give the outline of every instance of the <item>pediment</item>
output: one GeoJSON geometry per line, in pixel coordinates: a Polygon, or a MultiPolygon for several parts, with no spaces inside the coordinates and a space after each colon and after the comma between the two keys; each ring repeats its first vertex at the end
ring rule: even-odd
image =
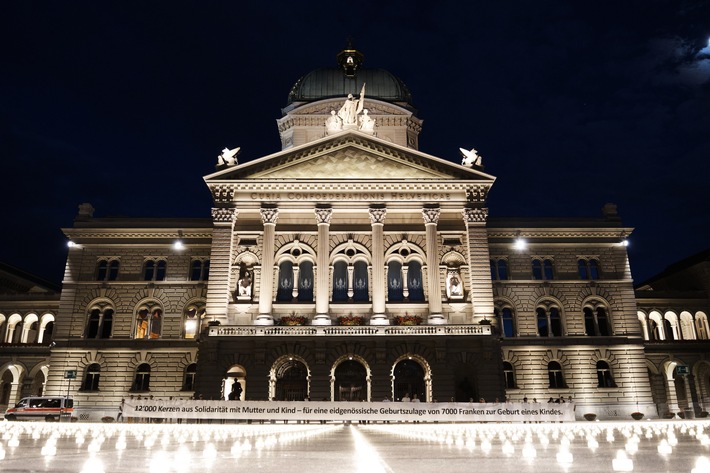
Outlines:
{"type": "Polygon", "coordinates": [[[416,150],[405,148],[358,132],[352,131],[313,142],[247,163],[228,168],[206,177],[206,181],[243,180],[255,179],[264,180],[343,179],[366,180],[453,180],[462,179],[469,180],[494,181],[493,177],[473,168],[461,166],[420,152],[416,150]]]}

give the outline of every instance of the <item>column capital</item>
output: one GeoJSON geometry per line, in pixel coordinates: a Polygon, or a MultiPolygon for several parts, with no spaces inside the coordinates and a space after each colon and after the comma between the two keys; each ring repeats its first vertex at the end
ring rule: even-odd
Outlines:
{"type": "Polygon", "coordinates": [[[238,211],[236,208],[212,208],[211,210],[212,218],[214,223],[226,223],[233,224],[236,222],[238,211]]]}
{"type": "Polygon", "coordinates": [[[375,208],[371,207],[369,210],[369,214],[371,221],[371,225],[380,224],[384,224],[386,213],[386,208],[375,208]]]}
{"type": "Polygon", "coordinates": [[[330,224],[331,219],[333,211],[332,208],[315,208],[314,210],[316,217],[316,221],[318,225],[325,224],[330,224]]]}
{"type": "Polygon", "coordinates": [[[261,218],[264,225],[269,224],[276,225],[278,218],[278,208],[261,208],[260,211],[261,218]]]}
{"type": "Polygon", "coordinates": [[[426,207],[422,209],[422,213],[425,225],[432,224],[437,225],[441,212],[440,208],[426,207]]]}
{"type": "Polygon", "coordinates": [[[488,208],[463,208],[462,213],[465,224],[486,222],[488,214],[488,208]]]}

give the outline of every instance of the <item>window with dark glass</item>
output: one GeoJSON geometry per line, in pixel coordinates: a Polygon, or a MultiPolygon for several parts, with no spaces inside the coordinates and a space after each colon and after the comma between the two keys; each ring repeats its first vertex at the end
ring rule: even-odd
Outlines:
{"type": "Polygon", "coordinates": [[[393,302],[399,302],[404,300],[403,292],[402,271],[402,266],[400,262],[392,259],[388,264],[387,280],[388,282],[388,301],[393,302]]]}
{"type": "Polygon", "coordinates": [[[161,281],[165,280],[167,263],[163,260],[153,261],[155,260],[147,260],[144,265],[144,281],[161,281]]]}
{"type": "Polygon", "coordinates": [[[354,301],[359,302],[365,302],[369,301],[368,264],[364,261],[356,261],[354,265],[353,280],[354,301]]]}
{"type": "Polygon", "coordinates": [[[96,308],[89,313],[85,335],[85,337],[89,339],[110,338],[112,333],[113,309],[109,308],[100,309],[96,308]]]}
{"type": "Polygon", "coordinates": [[[190,281],[208,281],[209,272],[210,260],[193,260],[191,264],[190,277],[190,281]]]}
{"type": "Polygon", "coordinates": [[[335,262],[333,266],[332,297],[332,302],[343,302],[348,300],[348,266],[347,262],[341,260],[335,262]]]}
{"type": "Polygon", "coordinates": [[[147,363],[143,363],[138,366],[136,370],[134,380],[131,391],[138,392],[149,391],[150,387],[150,376],[151,368],[147,363]]]}
{"type": "Polygon", "coordinates": [[[562,336],[562,322],[559,310],[555,306],[548,309],[540,307],[536,309],[536,313],[538,329],[538,335],[543,337],[558,336],[562,336]]]}
{"type": "Polygon", "coordinates": [[[578,259],[578,274],[581,280],[595,280],[599,279],[600,273],[600,269],[598,260],[594,259],[578,259]]]}
{"type": "Polygon", "coordinates": [[[598,387],[607,388],[616,386],[613,379],[609,365],[606,361],[600,361],[602,360],[596,362],[596,368],[598,380],[598,387]]]}
{"type": "Polygon", "coordinates": [[[279,274],[277,294],[277,301],[291,301],[293,297],[293,263],[288,260],[284,260],[279,265],[279,274]]]}
{"type": "Polygon", "coordinates": [[[88,365],[85,371],[84,378],[81,389],[84,391],[99,391],[100,369],[100,365],[97,363],[93,363],[88,365]]]}
{"type": "Polygon", "coordinates": [[[515,321],[512,309],[508,307],[506,307],[501,310],[496,309],[496,311],[499,315],[501,322],[502,332],[503,336],[508,337],[514,337],[516,333],[515,321]]]}
{"type": "Polygon", "coordinates": [[[512,364],[509,362],[503,362],[503,368],[505,383],[505,389],[514,389],[517,387],[515,381],[514,370],[512,364]]]}
{"type": "Polygon", "coordinates": [[[182,391],[193,391],[195,387],[195,381],[197,366],[194,362],[188,366],[185,370],[183,386],[182,391]]]}
{"type": "Polygon", "coordinates": [[[408,297],[410,301],[417,302],[424,301],[424,293],[422,281],[423,281],[421,263],[414,260],[408,263],[407,280],[407,285],[409,294],[408,297]]]}
{"type": "Polygon", "coordinates": [[[566,386],[563,375],[561,366],[557,361],[552,361],[548,363],[549,388],[565,388],[566,386]]]}
{"type": "Polygon", "coordinates": [[[299,264],[298,285],[298,302],[313,302],[314,286],[314,278],[313,263],[310,261],[303,261],[299,264]]]}
{"type": "Polygon", "coordinates": [[[113,281],[117,279],[119,267],[119,260],[99,260],[97,265],[96,278],[97,281],[113,281]]]}

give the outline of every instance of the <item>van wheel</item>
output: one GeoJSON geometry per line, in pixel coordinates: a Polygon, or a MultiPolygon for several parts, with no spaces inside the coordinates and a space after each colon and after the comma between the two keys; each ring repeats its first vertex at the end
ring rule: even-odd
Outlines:
{"type": "Polygon", "coordinates": [[[53,416],[49,415],[45,417],[45,421],[48,422],[53,422],[57,419],[53,416]]]}
{"type": "Polygon", "coordinates": [[[6,418],[8,421],[16,421],[16,416],[12,414],[9,415],[7,415],[6,418]]]}

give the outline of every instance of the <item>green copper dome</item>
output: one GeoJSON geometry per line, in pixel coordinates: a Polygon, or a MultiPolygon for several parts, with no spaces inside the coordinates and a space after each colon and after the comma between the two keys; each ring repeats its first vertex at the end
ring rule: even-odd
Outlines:
{"type": "Polygon", "coordinates": [[[298,102],[310,102],[335,97],[345,97],[349,94],[359,95],[362,85],[366,83],[366,97],[393,103],[409,108],[413,108],[411,93],[403,81],[391,73],[383,69],[368,69],[360,67],[364,56],[354,49],[345,49],[338,54],[338,61],[341,67],[320,68],[306,74],[295,83],[288,96],[288,105],[298,102]]]}

